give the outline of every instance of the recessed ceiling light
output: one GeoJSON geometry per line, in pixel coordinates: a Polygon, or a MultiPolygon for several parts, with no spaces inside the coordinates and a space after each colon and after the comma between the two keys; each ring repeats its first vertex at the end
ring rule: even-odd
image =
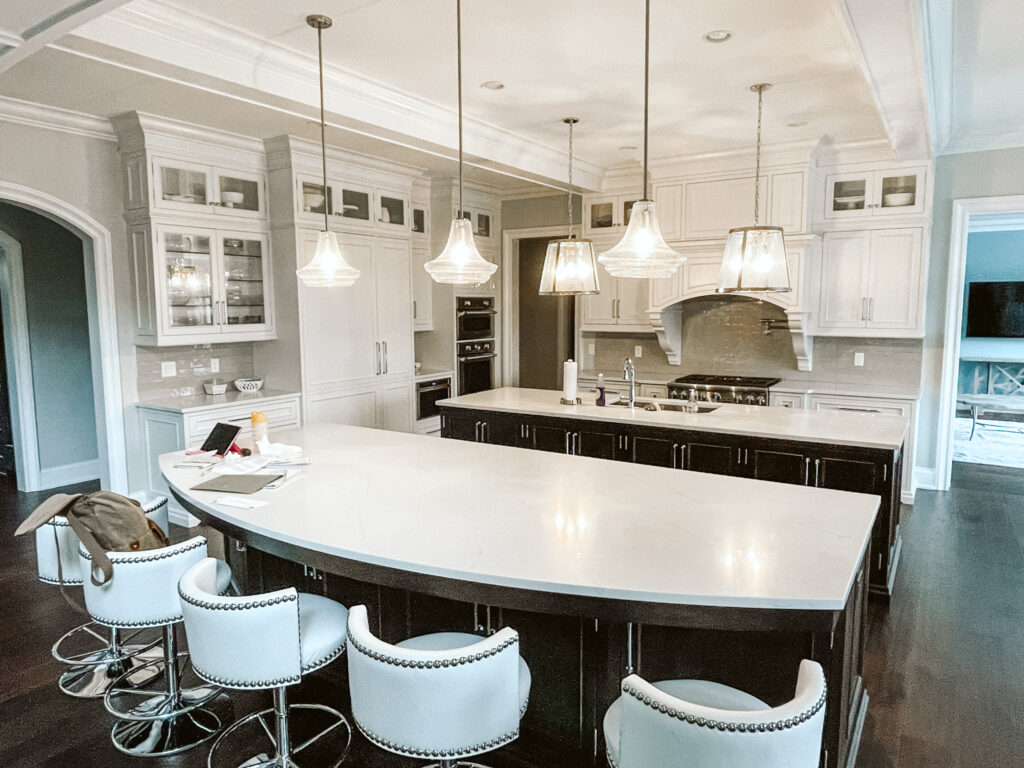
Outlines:
{"type": "Polygon", "coordinates": [[[704,41],[711,43],[720,43],[725,42],[731,39],[733,35],[731,31],[723,29],[714,30],[704,34],[703,37],[704,41]]]}
{"type": "Polygon", "coordinates": [[[480,85],[481,88],[495,91],[503,89],[506,86],[500,81],[494,80],[490,80],[482,83],[480,85]]]}
{"type": "Polygon", "coordinates": [[[793,128],[802,127],[808,125],[808,121],[795,121],[787,123],[787,127],[793,128]]]}

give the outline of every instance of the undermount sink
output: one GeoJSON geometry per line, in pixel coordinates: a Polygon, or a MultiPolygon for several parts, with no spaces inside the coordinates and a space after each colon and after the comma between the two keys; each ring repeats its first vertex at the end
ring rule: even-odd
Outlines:
{"type": "MultiPolygon", "coordinates": [[[[703,414],[717,410],[720,406],[716,404],[696,403],[695,407],[684,401],[675,401],[660,399],[654,401],[637,399],[634,406],[649,412],[666,411],[703,414]]],[[[622,399],[607,403],[610,406],[629,407],[628,401],[622,399]]]]}

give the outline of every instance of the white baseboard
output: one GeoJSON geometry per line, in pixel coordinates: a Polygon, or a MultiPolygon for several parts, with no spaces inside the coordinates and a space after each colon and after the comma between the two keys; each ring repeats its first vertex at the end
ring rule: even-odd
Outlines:
{"type": "Polygon", "coordinates": [[[936,471],[934,467],[923,467],[919,466],[914,468],[914,484],[916,488],[932,490],[938,490],[936,483],[936,471]]]}
{"type": "Polygon", "coordinates": [[[168,516],[169,522],[176,525],[187,528],[192,528],[200,525],[200,520],[183,509],[174,505],[169,505],[168,516]]]}
{"type": "Polygon", "coordinates": [[[40,469],[38,490],[46,490],[58,487],[99,479],[100,475],[100,462],[98,458],[93,460],[40,469]]]}

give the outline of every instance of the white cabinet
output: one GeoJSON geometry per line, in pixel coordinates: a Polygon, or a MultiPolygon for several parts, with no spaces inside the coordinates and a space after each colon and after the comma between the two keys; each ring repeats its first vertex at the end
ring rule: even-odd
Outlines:
{"type": "Polygon", "coordinates": [[[919,227],[893,229],[828,232],[824,238],[818,328],[822,335],[915,337],[923,334],[923,230],[919,227]]]}
{"type": "Polygon", "coordinates": [[[779,407],[795,409],[804,409],[806,396],[802,394],[792,393],[778,393],[774,391],[770,391],[769,404],[772,407],[779,407]]]}
{"type": "Polygon", "coordinates": [[[223,230],[147,222],[130,226],[129,237],[136,303],[136,337],[138,342],[158,346],[272,339],[275,335],[268,236],[261,233],[223,230]]]}
{"type": "MultiPolygon", "coordinates": [[[[460,217],[471,222],[475,242],[480,246],[487,247],[497,241],[497,232],[495,226],[496,219],[492,210],[473,207],[464,206],[460,217]]],[[[457,207],[453,209],[453,217],[458,217],[460,213],[457,207]]]]}
{"type": "Polygon", "coordinates": [[[412,249],[412,280],[413,302],[413,326],[415,331],[430,331],[434,330],[433,309],[433,281],[425,269],[425,264],[431,260],[431,253],[426,246],[414,242],[412,249]]]}
{"type": "Polygon", "coordinates": [[[591,197],[584,197],[583,228],[585,235],[600,235],[623,230],[628,224],[634,203],[640,199],[640,194],[591,197]]]}
{"type": "MultiPolygon", "coordinates": [[[[412,382],[413,366],[411,256],[408,240],[340,233],[338,238],[348,261],[362,272],[352,287],[328,290],[299,286],[300,326],[304,391],[307,395],[307,419],[406,430],[412,429],[412,382]]],[[[305,229],[300,236],[301,246],[298,267],[312,258],[319,233],[305,229]]]]}
{"type": "Polygon", "coordinates": [[[613,277],[599,264],[600,293],[581,297],[581,330],[596,331],[631,332],[637,331],[650,332],[650,325],[647,314],[649,303],[650,280],[613,277]]]}
{"type": "Polygon", "coordinates": [[[826,185],[824,219],[834,219],[903,215],[921,215],[925,209],[926,187],[926,168],[918,166],[881,170],[870,170],[826,175],[826,185]]]}
{"type": "Polygon", "coordinates": [[[322,178],[298,173],[295,178],[296,189],[297,219],[322,226],[325,207],[330,219],[347,229],[363,229],[398,235],[410,232],[410,206],[408,192],[366,184],[329,178],[326,190],[322,178]]]}
{"type": "Polygon", "coordinates": [[[211,212],[220,215],[244,218],[266,218],[265,174],[261,171],[223,168],[210,165],[197,164],[169,157],[153,156],[152,161],[153,198],[151,204],[154,211],[176,211],[207,214],[211,212]]]}

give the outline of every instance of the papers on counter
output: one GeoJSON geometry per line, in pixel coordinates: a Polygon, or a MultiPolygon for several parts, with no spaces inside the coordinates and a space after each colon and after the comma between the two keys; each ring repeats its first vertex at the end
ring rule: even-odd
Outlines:
{"type": "Polygon", "coordinates": [[[236,496],[227,496],[214,499],[212,503],[227,507],[242,509],[255,509],[266,505],[270,502],[247,498],[243,498],[236,496]]]}

